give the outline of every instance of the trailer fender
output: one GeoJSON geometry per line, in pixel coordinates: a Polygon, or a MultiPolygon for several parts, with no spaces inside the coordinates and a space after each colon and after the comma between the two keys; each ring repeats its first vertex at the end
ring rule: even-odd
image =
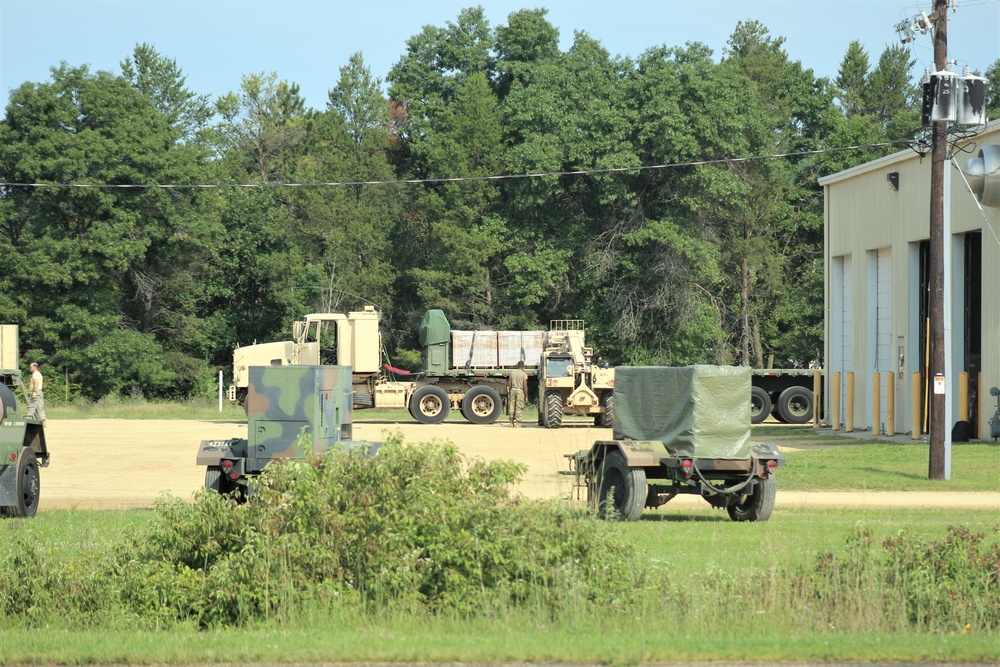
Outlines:
{"type": "Polygon", "coordinates": [[[778,466],[785,466],[785,459],[775,443],[767,442],[754,442],[751,451],[753,457],[759,460],[775,460],[778,466]]]}
{"type": "Polygon", "coordinates": [[[247,455],[247,440],[240,438],[233,438],[226,440],[202,440],[197,455],[196,465],[215,466],[219,465],[223,459],[245,459],[247,455]]]}
{"type": "Polygon", "coordinates": [[[612,441],[596,441],[590,450],[581,450],[574,458],[584,466],[592,466],[599,465],[609,451],[616,449],[622,452],[629,467],[660,466],[661,460],[670,456],[664,444],[658,441],[624,440],[614,440],[612,441]]]}

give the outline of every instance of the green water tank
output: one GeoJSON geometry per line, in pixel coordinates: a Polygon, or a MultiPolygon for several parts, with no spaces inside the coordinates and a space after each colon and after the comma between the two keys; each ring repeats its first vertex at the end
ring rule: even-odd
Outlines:
{"type": "Polygon", "coordinates": [[[438,309],[427,310],[421,321],[418,333],[420,342],[422,346],[422,362],[424,371],[439,372],[447,370],[449,366],[451,335],[450,325],[443,311],[438,309]]]}

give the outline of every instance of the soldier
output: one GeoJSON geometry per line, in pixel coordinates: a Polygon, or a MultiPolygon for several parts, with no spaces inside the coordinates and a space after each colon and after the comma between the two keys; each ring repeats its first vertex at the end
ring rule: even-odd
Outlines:
{"type": "Polygon", "coordinates": [[[528,377],[524,370],[525,365],[523,361],[518,361],[516,369],[511,372],[508,377],[507,387],[508,399],[508,414],[510,421],[512,427],[521,428],[521,414],[526,402],[528,377]]]}
{"type": "Polygon", "coordinates": [[[39,370],[37,362],[31,362],[30,369],[32,374],[30,379],[29,390],[30,397],[26,417],[32,419],[38,419],[42,422],[43,426],[46,419],[44,402],[43,385],[43,377],[39,370]]]}

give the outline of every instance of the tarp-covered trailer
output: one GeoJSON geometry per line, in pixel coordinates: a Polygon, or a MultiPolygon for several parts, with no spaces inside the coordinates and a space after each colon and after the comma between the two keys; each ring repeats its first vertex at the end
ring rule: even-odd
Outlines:
{"type": "Polygon", "coordinates": [[[733,521],[766,521],[770,516],[776,496],[775,468],[784,465],[784,457],[773,443],[752,443],[750,405],[751,371],[747,367],[698,365],[683,367],[620,367],[616,368],[614,440],[595,442],[591,448],[568,456],[572,474],[576,475],[578,484],[586,488],[588,501],[603,514],[637,520],[645,507],[656,508],[680,494],[698,494],[716,508],[726,508],[733,521]]]}

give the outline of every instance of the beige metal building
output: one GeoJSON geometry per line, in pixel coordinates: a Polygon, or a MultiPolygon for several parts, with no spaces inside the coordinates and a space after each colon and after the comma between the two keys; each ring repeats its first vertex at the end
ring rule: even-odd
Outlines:
{"type": "MultiPolygon", "coordinates": [[[[926,378],[931,157],[909,149],[821,179],[825,197],[825,346],[826,388],[824,400],[824,423],[845,426],[852,408],[854,429],[913,434],[913,423],[926,433],[926,394],[932,390],[926,378]],[[848,372],[853,374],[854,397],[851,406],[847,405],[848,372]],[[834,374],[840,372],[840,392],[834,392],[834,374]],[[889,392],[894,390],[894,409],[888,412],[889,392]]],[[[975,135],[949,142],[953,159],[945,175],[945,300],[946,390],[949,431],[959,418],[960,372],[968,372],[971,435],[989,436],[989,420],[997,405],[988,391],[1000,381],[1000,208],[979,207],[959,170],[985,146],[1000,144],[1000,121],[993,121],[975,135]]]]}

